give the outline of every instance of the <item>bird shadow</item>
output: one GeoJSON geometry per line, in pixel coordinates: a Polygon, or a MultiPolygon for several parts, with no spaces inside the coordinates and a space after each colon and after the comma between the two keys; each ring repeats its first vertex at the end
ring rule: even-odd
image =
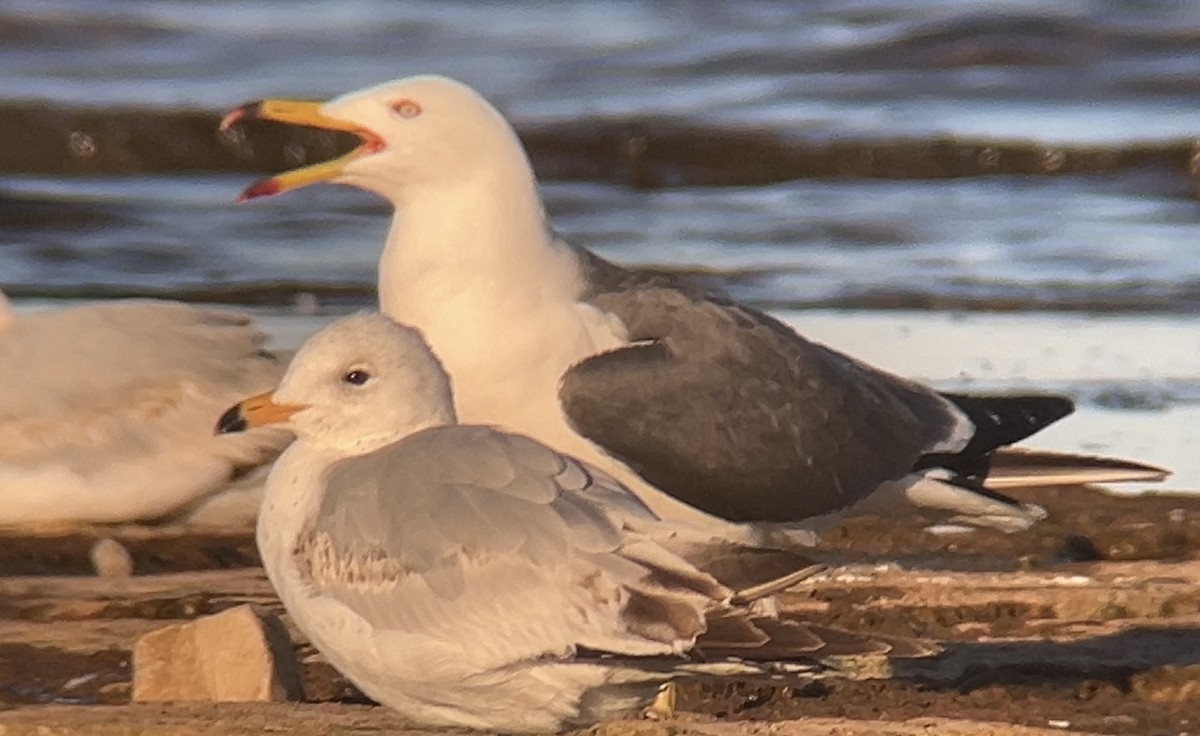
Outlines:
{"type": "Polygon", "coordinates": [[[968,692],[994,685],[1082,684],[1089,681],[1107,681],[1128,692],[1136,675],[1167,667],[1186,667],[1200,664],[1200,627],[1136,626],[1112,633],[1070,640],[1017,640],[943,643],[943,651],[937,657],[891,660],[891,677],[915,681],[925,687],[968,692]]]}

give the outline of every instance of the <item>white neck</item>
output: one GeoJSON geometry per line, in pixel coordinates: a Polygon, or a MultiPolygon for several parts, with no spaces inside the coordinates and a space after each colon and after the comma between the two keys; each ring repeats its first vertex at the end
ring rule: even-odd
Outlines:
{"type": "Polygon", "coordinates": [[[396,211],[379,267],[379,299],[382,312],[396,319],[421,324],[426,306],[471,298],[475,304],[484,303],[491,309],[525,309],[529,303],[576,298],[578,280],[573,255],[551,237],[534,177],[522,150],[514,143],[514,149],[500,154],[490,165],[483,164],[453,186],[426,186],[410,188],[392,199],[396,211]]]}
{"type": "Polygon", "coordinates": [[[367,454],[403,440],[411,435],[429,428],[457,424],[457,419],[448,393],[445,405],[434,407],[421,407],[422,419],[398,420],[396,426],[380,432],[347,434],[343,431],[327,432],[318,432],[304,440],[307,446],[332,461],[347,459],[367,454]]]}
{"type": "Polygon", "coordinates": [[[292,552],[301,529],[317,512],[321,503],[316,484],[329,464],[339,459],[339,454],[327,449],[317,447],[302,439],[297,439],[280,456],[270,470],[257,522],[257,542],[266,570],[278,589],[278,577],[290,572],[293,566],[292,552]]]}

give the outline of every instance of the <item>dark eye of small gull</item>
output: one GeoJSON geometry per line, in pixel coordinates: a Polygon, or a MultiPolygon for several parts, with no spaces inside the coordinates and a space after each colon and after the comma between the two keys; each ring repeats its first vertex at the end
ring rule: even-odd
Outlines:
{"type": "Polygon", "coordinates": [[[349,384],[360,386],[366,383],[371,377],[370,373],[361,369],[352,369],[343,375],[343,381],[349,384]]]}
{"type": "Polygon", "coordinates": [[[412,118],[421,114],[422,110],[421,106],[415,101],[408,99],[404,99],[392,103],[392,109],[403,118],[412,118]]]}

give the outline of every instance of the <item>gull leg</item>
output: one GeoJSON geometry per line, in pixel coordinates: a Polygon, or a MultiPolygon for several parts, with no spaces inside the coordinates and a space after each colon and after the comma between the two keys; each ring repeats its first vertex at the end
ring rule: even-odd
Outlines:
{"type": "Polygon", "coordinates": [[[668,681],[661,686],[654,700],[646,709],[643,714],[646,719],[657,721],[666,720],[674,716],[677,698],[677,689],[674,681],[668,681]]]}

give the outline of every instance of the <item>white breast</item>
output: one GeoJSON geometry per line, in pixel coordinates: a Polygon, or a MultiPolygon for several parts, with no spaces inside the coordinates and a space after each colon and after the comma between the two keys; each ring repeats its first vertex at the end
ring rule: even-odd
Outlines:
{"type": "Polygon", "coordinates": [[[374,647],[373,631],[364,620],[339,603],[316,595],[303,578],[295,557],[298,536],[319,509],[321,501],[320,482],[332,458],[316,451],[299,439],[285,451],[272,468],[257,525],[256,542],[269,580],[298,627],[339,670],[352,676],[354,670],[379,671],[382,667],[374,647]]]}

